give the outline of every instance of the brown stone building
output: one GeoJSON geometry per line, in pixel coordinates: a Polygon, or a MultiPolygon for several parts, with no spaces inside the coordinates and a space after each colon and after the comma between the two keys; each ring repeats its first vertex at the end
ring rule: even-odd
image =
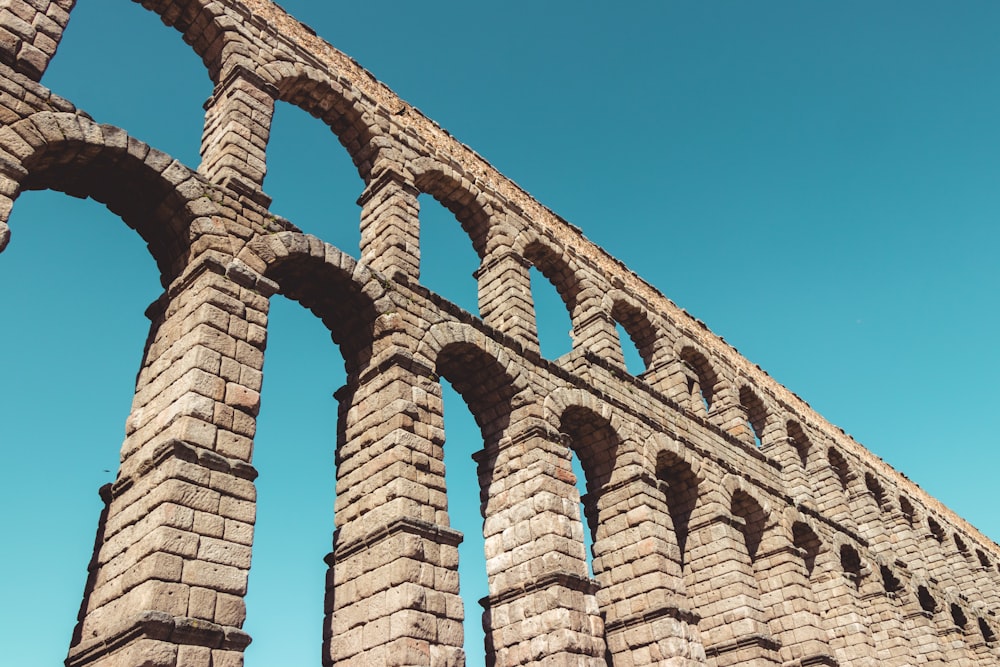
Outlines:
{"type": "MultiPolygon", "coordinates": [[[[458,596],[457,547],[463,535],[450,528],[442,459],[443,429],[440,378],[446,378],[466,400],[482,431],[483,449],[477,454],[489,583],[484,615],[488,662],[499,665],[992,665],[1000,663],[1000,548],[832,425],[696,321],[321,39],[267,0],[144,0],[200,54],[216,87],[207,104],[201,163],[195,170],[133,138],[124,129],[98,124],[39,82],[67,24],[73,0],[9,0],[0,7],[0,219],[6,220],[22,190],[54,189],[101,200],[144,238],[160,270],[165,292],[150,311],[153,322],[127,428],[118,480],[102,492],[106,505],[67,666],[236,667],[250,638],[242,629],[255,514],[253,448],[271,295],[282,293],[320,317],[345,356],[349,382],[340,393],[335,550],[329,555],[324,658],[327,665],[462,665],[463,622],[479,622],[458,596]],[[330,125],[363,177],[360,262],[270,213],[262,187],[274,101],[295,104],[330,125]],[[429,193],[454,213],[478,253],[479,319],[421,286],[418,196],[429,193]],[[533,265],[556,286],[572,319],[574,350],[555,362],[540,355],[528,272],[533,265]],[[646,364],[640,376],[627,373],[616,323],[628,333],[646,364]],[[582,518],[570,452],[580,458],[586,478],[582,518]],[[593,535],[593,579],[587,573],[583,530],[593,535]]],[[[0,250],[10,240],[7,224],[0,221],[0,250]]]]}

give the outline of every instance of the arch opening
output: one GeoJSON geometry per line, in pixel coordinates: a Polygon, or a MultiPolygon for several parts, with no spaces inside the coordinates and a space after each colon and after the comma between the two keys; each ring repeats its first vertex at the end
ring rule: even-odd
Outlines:
{"type": "Polygon", "coordinates": [[[794,522],[792,529],[794,546],[800,549],[808,578],[811,578],[815,569],[817,559],[822,545],[818,537],[812,529],[807,524],[800,522],[794,522]]]}
{"type": "Polygon", "coordinates": [[[759,449],[762,447],[765,428],[767,423],[768,415],[763,402],[755,392],[747,386],[744,385],[740,390],[739,397],[741,406],[745,414],[749,432],[753,440],[753,444],[759,449]]]}
{"type": "Polygon", "coordinates": [[[679,357],[681,361],[690,371],[687,378],[687,390],[692,402],[692,409],[705,415],[709,414],[712,408],[719,379],[713,367],[702,353],[689,346],[685,346],[681,350],[679,357]]]}
{"type": "Polygon", "coordinates": [[[496,455],[501,440],[506,434],[511,420],[512,404],[516,391],[513,380],[495,357],[471,343],[460,342],[447,345],[438,354],[435,371],[441,377],[445,433],[444,458],[449,520],[465,537],[459,548],[459,587],[465,603],[464,647],[471,664],[476,664],[475,655],[485,650],[487,665],[495,653],[488,627],[492,622],[488,606],[481,623],[473,622],[478,610],[467,607],[470,599],[488,600],[491,573],[497,568],[487,562],[486,540],[499,537],[487,534],[486,522],[498,508],[490,504],[498,502],[494,492],[496,455]],[[457,489],[463,490],[477,483],[479,491],[479,505],[460,502],[461,496],[455,495],[457,489]]]}
{"type": "Polygon", "coordinates": [[[698,502],[700,481],[687,462],[670,452],[664,452],[658,458],[656,470],[660,485],[673,526],[682,572],[690,569],[687,554],[687,543],[691,517],[698,502]]]}
{"type": "Polygon", "coordinates": [[[276,102],[266,153],[267,173],[264,180],[264,190],[274,196],[270,210],[287,219],[299,229],[317,237],[356,259],[360,256],[360,207],[356,204],[364,185],[350,156],[338,142],[339,138],[328,126],[312,117],[302,108],[290,103],[276,102]]]}
{"type": "Polygon", "coordinates": [[[140,238],[98,202],[65,196],[57,191],[26,192],[19,199],[11,217],[17,228],[14,240],[0,257],[0,305],[6,326],[0,327],[0,349],[6,350],[0,375],[0,429],[6,469],[13,472],[0,487],[0,506],[32,510],[4,512],[3,530],[31,547],[0,572],[0,587],[8,604],[0,605],[4,656],[13,664],[62,664],[71,641],[95,543],[95,529],[104,506],[97,489],[116,480],[122,442],[150,324],[143,312],[161,293],[160,274],[140,238]],[[51,270],[52,266],[72,267],[72,285],[51,270]],[[36,628],[50,628],[52,641],[38,642],[36,628]]]}
{"type": "Polygon", "coordinates": [[[478,284],[475,276],[479,266],[479,257],[468,244],[468,238],[457,230],[455,214],[429,194],[423,194],[418,197],[419,206],[420,248],[420,282],[430,289],[473,315],[479,315],[478,284]]]}
{"type": "Polygon", "coordinates": [[[330,550],[335,523],[334,504],[336,497],[336,453],[341,443],[344,406],[337,404],[341,393],[333,391],[347,382],[344,359],[323,322],[299,303],[279,295],[271,298],[268,320],[268,341],[254,450],[254,465],[260,473],[256,481],[257,503],[252,562],[246,598],[247,617],[245,628],[254,639],[245,652],[246,667],[280,664],[308,664],[318,662],[325,602],[324,597],[327,568],[323,558],[330,550]],[[282,609],[282,614],[268,614],[272,609],[282,609]]]}
{"type": "Polygon", "coordinates": [[[646,316],[640,309],[623,301],[617,301],[612,308],[611,315],[615,322],[627,369],[633,376],[639,376],[653,365],[656,345],[658,336],[655,329],[646,316]]]}
{"type": "Polygon", "coordinates": [[[575,348],[574,330],[581,287],[578,279],[570,267],[549,247],[539,242],[534,242],[525,247],[524,258],[532,264],[531,275],[531,283],[537,329],[542,353],[546,358],[553,359],[575,348]],[[566,346],[566,339],[555,332],[564,327],[568,318],[570,347],[566,346]],[[558,295],[558,301],[552,296],[552,287],[558,295]]]}

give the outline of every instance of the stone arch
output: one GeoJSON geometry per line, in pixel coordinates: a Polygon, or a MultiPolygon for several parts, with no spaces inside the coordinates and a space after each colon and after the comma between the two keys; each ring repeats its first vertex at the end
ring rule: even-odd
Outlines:
{"type": "Polygon", "coordinates": [[[865,472],[865,481],[866,487],[874,499],[879,510],[884,512],[889,509],[889,499],[886,493],[884,485],[880,481],[872,472],[865,472]]]}
{"type": "Polygon", "coordinates": [[[787,441],[796,455],[799,464],[802,470],[808,470],[809,459],[812,447],[812,443],[806,434],[800,423],[794,419],[788,419],[785,424],[786,428],[787,441]]]}
{"type": "Polygon", "coordinates": [[[478,330],[466,324],[455,322],[441,322],[429,328],[418,349],[418,356],[427,359],[437,374],[449,380],[468,405],[488,444],[495,445],[503,430],[494,425],[487,434],[487,427],[500,416],[509,417],[512,408],[534,402],[534,394],[517,364],[500,345],[478,330]]]}
{"type": "Polygon", "coordinates": [[[828,448],[827,457],[831,469],[843,493],[848,494],[853,477],[853,473],[847,460],[836,447],[832,446],[828,448]]]}
{"type": "Polygon", "coordinates": [[[236,54],[248,61],[251,48],[232,22],[227,19],[223,7],[218,3],[211,0],[145,0],[141,5],[156,14],[165,25],[172,27],[182,34],[184,40],[203,61],[212,80],[218,82],[224,62],[232,55],[236,54]]]}
{"type": "Polygon", "coordinates": [[[281,293],[313,312],[330,331],[333,341],[341,347],[347,372],[350,377],[368,364],[372,353],[372,341],[377,329],[384,330],[401,325],[389,306],[380,302],[386,295],[384,284],[379,277],[333,246],[325,243],[315,237],[298,232],[287,231],[254,238],[238,255],[229,272],[252,286],[261,288],[260,278],[272,283],[268,291],[281,293]]]}
{"type": "Polygon", "coordinates": [[[572,259],[567,259],[565,254],[550,243],[538,237],[532,237],[529,241],[522,240],[514,250],[541,272],[543,276],[551,282],[561,296],[574,323],[580,318],[581,293],[584,289],[585,283],[572,259]]]}
{"type": "Polygon", "coordinates": [[[407,166],[413,174],[413,183],[417,190],[432,196],[452,213],[469,236],[474,248],[481,261],[486,255],[490,229],[494,221],[495,209],[485,193],[466,176],[450,166],[445,165],[430,157],[420,157],[407,166]]]}
{"type": "MultiPolygon", "coordinates": [[[[610,313],[612,318],[619,323],[629,336],[643,361],[646,370],[652,369],[662,360],[666,352],[663,345],[663,332],[655,323],[648,310],[625,292],[616,289],[609,293],[607,299],[610,303],[610,313]]],[[[620,341],[623,347],[626,342],[620,341]]]]}
{"type": "Polygon", "coordinates": [[[699,476],[700,466],[697,461],[693,462],[684,450],[674,442],[666,438],[661,439],[667,441],[656,447],[655,458],[655,474],[669,514],[678,552],[678,564],[682,573],[689,565],[687,554],[687,543],[690,532],[691,520],[700,499],[700,487],[704,480],[699,476]]]}
{"type": "Polygon", "coordinates": [[[700,414],[707,415],[712,414],[720,388],[721,377],[716,371],[706,354],[699,349],[694,343],[686,339],[681,339],[675,346],[675,356],[685,368],[686,393],[690,398],[691,409],[700,414]]]}
{"type": "Polygon", "coordinates": [[[582,390],[558,390],[547,397],[544,403],[545,419],[556,429],[570,438],[570,447],[577,455],[587,478],[588,493],[595,493],[611,481],[621,446],[625,441],[626,428],[624,423],[607,403],[582,390]]]}
{"type": "Polygon", "coordinates": [[[770,413],[757,391],[747,384],[742,384],[739,390],[739,402],[752,432],[745,433],[747,437],[757,441],[759,447],[766,445],[765,438],[770,419],[770,413]]]}
{"type": "Polygon", "coordinates": [[[311,66],[287,61],[273,61],[258,69],[257,74],[265,83],[272,87],[276,100],[285,101],[305,111],[327,125],[347,151],[358,170],[360,176],[367,183],[373,178],[380,148],[391,148],[392,144],[385,136],[371,111],[362,100],[359,92],[348,82],[339,80],[332,76],[311,66]]]}
{"type": "Polygon", "coordinates": [[[207,235],[220,237],[217,242],[227,251],[230,247],[225,229],[213,217],[216,212],[211,185],[202,181],[199,176],[169,156],[131,137],[117,127],[99,124],[79,114],[46,111],[34,114],[14,124],[0,128],[0,150],[5,161],[0,171],[0,251],[5,247],[11,235],[7,223],[14,200],[24,190],[54,189],[78,197],[89,197],[103,203],[144,239],[161,272],[161,280],[165,287],[187,265],[193,239],[207,235]]]}
{"type": "Polygon", "coordinates": [[[817,558],[822,548],[822,541],[811,524],[801,517],[797,517],[791,527],[793,545],[801,550],[803,560],[808,578],[812,578],[816,565],[817,558]]]}
{"type": "Polygon", "coordinates": [[[765,499],[761,499],[757,491],[751,488],[743,478],[730,474],[723,478],[723,491],[728,501],[728,506],[733,515],[743,520],[743,525],[738,528],[743,535],[746,543],[747,553],[752,563],[756,561],[759,547],[771,522],[772,510],[769,502],[765,499]]]}

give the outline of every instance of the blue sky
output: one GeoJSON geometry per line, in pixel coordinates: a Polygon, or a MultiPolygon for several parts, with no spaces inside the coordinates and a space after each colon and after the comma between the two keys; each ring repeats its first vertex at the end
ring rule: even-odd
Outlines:
{"type": "MultiPolygon", "coordinates": [[[[996,303],[1000,161],[999,6],[994,3],[634,2],[623,8],[597,3],[328,3],[286,0],[286,8],[688,311],[823,414],[993,538],[1000,538],[995,478],[1000,450],[990,419],[1000,398],[996,303]]],[[[11,219],[12,243],[0,257],[0,421],[2,450],[0,588],[0,644],[13,665],[52,665],[64,658],[84,583],[100,505],[96,488],[112,480],[148,323],[142,313],[161,287],[140,239],[98,203],[34,191],[19,198],[11,219]]],[[[255,463],[261,473],[257,540],[250,582],[247,667],[319,664],[323,557],[331,548],[335,406],[330,394],[343,383],[342,361],[324,328],[300,307],[275,298],[255,463]]],[[[44,82],[89,112],[195,167],[209,79],[191,50],[152,14],[126,1],[79,0],[68,34],[44,82]]],[[[335,137],[307,114],[279,104],[265,185],[276,212],[356,256],[359,180],[335,137]]],[[[467,533],[461,582],[467,602],[469,665],[482,664],[476,599],[483,594],[477,508],[475,472],[467,456],[482,445],[461,400],[449,393],[446,403],[447,461],[454,525],[467,533]]],[[[467,238],[435,201],[423,199],[423,277],[431,288],[474,311],[476,258],[467,238]]],[[[554,357],[566,349],[568,323],[551,294],[541,290],[543,352],[554,357]]]]}

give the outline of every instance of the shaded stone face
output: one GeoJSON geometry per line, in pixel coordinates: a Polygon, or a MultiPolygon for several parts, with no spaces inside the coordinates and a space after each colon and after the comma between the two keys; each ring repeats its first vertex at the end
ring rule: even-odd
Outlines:
{"type": "Polygon", "coordinates": [[[340,403],[335,540],[328,562],[324,665],[461,665],[464,622],[480,623],[458,595],[457,548],[463,536],[449,526],[444,476],[441,377],[461,393],[483,430],[483,448],[477,455],[489,584],[483,612],[489,665],[994,665],[1000,663],[995,631],[1000,605],[1000,548],[837,429],[669,301],[306,28],[267,0],[148,0],[142,4],[183,34],[205,63],[217,87],[207,103],[201,165],[185,166],[115,127],[97,124],[38,83],[69,19],[72,0],[7,0],[0,9],[0,251],[11,239],[6,220],[23,188],[68,189],[106,203],[145,239],[167,287],[149,313],[153,325],[138,381],[117,481],[101,490],[105,506],[67,666],[238,667],[250,638],[242,630],[256,509],[252,456],[271,294],[281,290],[327,323],[345,358],[349,382],[336,396],[340,403]],[[270,213],[262,187],[274,101],[292,102],[321,119],[338,135],[363,177],[360,262],[270,213]],[[431,194],[456,215],[480,256],[478,319],[420,286],[418,195],[431,194]],[[554,283],[571,313],[574,350],[555,363],[540,358],[529,274],[532,265],[554,283]],[[627,330],[647,366],[640,376],[628,374],[615,323],[627,330]],[[574,453],[582,463],[588,492],[581,500],[570,462],[574,453]],[[593,578],[587,571],[583,531],[593,535],[593,578]]]}

